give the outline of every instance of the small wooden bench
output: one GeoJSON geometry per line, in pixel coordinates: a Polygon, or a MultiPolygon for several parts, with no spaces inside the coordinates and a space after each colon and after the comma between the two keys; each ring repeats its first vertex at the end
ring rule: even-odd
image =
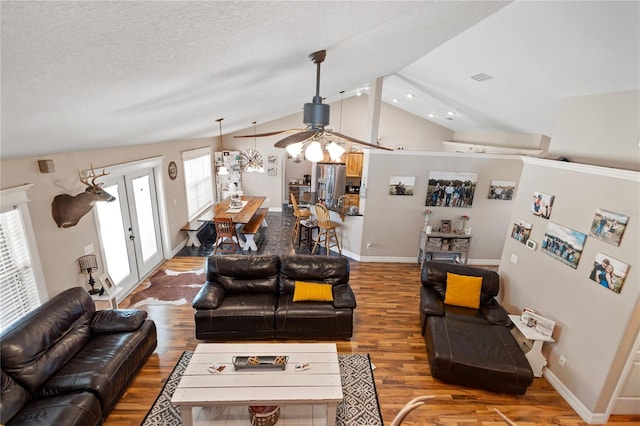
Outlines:
{"type": "Polygon", "coordinates": [[[268,212],[268,208],[259,208],[256,212],[249,221],[249,222],[243,225],[239,230],[240,234],[245,238],[245,242],[243,246],[243,250],[247,250],[251,249],[257,252],[257,246],[255,240],[255,236],[262,227],[267,227],[266,216],[268,212]]]}
{"type": "Polygon", "coordinates": [[[206,221],[199,220],[199,217],[184,225],[181,230],[186,232],[189,239],[186,245],[191,246],[200,247],[201,243],[197,236],[198,234],[207,223],[206,221]]]}

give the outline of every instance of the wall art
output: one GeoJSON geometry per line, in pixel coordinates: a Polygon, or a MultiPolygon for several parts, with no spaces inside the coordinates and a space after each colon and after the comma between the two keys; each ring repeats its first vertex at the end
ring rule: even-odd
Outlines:
{"type": "Polygon", "coordinates": [[[527,222],[520,218],[516,218],[511,233],[511,237],[523,244],[525,244],[529,238],[531,231],[532,227],[531,223],[527,222]]]}
{"type": "Polygon", "coordinates": [[[539,192],[534,192],[532,202],[530,207],[530,211],[536,216],[546,219],[550,218],[552,208],[554,200],[554,195],[547,194],[539,192]]]}
{"type": "Polygon", "coordinates": [[[544,238],[541,245],[541,250],[552,257],[576,269],[579,262],[587,235],[550,221],[547,226],[544,238]]]}
{"type": "Polygon", "coordinates": [[[398,196],[413,196],[415,187],[415,177],[413,176],[410,177],[406,176],[391,176],[389,186],[389,195],[398,196]]]}
{"type": "Polygon", "coordinates": [[[272,155],[268,155],[268,164],[276,164],[277,162],[277,155],[271,154],[272,155]]]}
{"type": "Polygon", "coordinates": [[[490,186],[488,197],[489,199],[506,200],[512,200],[516,185],[516,181],[508,181],[492,180],[490,186]]]}
{"type": "Polygon", "coordinates": [[[592,223],[589,235],[590,236],[615,246],[619,246],[622,237],[628,223],[629,217],[624,215],[601,209],[597,209],[592,223]]]}
{"type": "Polygon", "coordinates": [[[621,289],[629,271],[629,265],[602,253],[597,253],[595,257],[594,264],[590,274],[590,279],[604,287],[616,293],[620,293],[621,289]]]}
{"type": "Polygon", "coordinates": [[[425,206],[454,207],[464,207],[468,208],[472,206],[474,196],[478,178],[478,174],[471,172],[459,172],[431,171],[429,178],[426,202],[425,206]]]}
{"type": "Polygon", "coordinates": [[[268,176],[277,176],[277,167],[268,167],[267,172],[268,170],[268,176]]]}

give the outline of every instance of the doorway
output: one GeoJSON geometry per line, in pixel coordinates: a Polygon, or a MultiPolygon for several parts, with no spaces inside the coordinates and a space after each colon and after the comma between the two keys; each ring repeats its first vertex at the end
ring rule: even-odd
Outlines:
{"type": "Polygon", "coordinates": [[[139,164],[127,164],[105,169],[110,173],[104,180],[104,189],[110,194],[116,197],[115,201],[107,203],[97,203],[95,210],[104,268],[109,274],[117,288],[123,290],[118,293],[118,299],[123,298],[163,261],[162,228],[159,212],[161,211],[159,201],[158,168],[148,164],[142,168],[139,164]]]}

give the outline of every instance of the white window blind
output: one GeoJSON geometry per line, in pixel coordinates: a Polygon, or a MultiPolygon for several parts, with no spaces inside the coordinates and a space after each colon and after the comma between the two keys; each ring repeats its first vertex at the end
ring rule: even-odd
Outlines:
{"type": "Polygon", "coordinates": [[[205,148],[196,150],[188,151],[182,153],[187,201],[187,210],[189,221],[194,218],[213,203],[213,190],[211,160],[211,148],[205,148]]]}
{"type": "Polygon", "coordinates": [[[25,229],[19,208],[0,213],[0,332],[8,326],[41,304],[26,235],[25,229]]]}

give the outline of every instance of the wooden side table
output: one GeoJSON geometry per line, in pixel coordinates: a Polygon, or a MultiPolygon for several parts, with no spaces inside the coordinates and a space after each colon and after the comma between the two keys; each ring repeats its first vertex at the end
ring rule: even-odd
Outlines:
{"type": "Polygon", "coordinates": [[[547,359],[542,353],[542,347],[544,342],[554,342],[555,340],[551,337],[544,336],[533,328],[527,326],[521,322],[519,315],[508,315],[516,327],[512,331],[512,333],[518,342],[530,364],[535,377],[542,377],[543,368],[547,365],[547,359]]]}

